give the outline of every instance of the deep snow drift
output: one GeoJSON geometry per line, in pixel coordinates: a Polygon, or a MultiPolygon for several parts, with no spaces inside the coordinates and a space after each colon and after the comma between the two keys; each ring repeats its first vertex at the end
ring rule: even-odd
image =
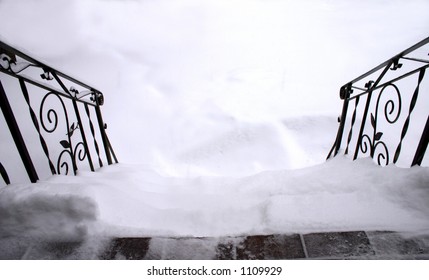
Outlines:
{"type": "Polygon", "coordinates": [[[34,184],[15,184],[0,188],[0,238],[21,237],[63,240],[74,240],[92,236],[214,236],[346,230],[395,230],[415,233],[429,232],[429,178],[427,167],[404,169],[393,166],[381,168],[364,158],[354,162],[344,156],[323,163],[336,134],[336,118],[341,109],[338,93],[339,86],[428,35],[427,0],[401,1],[274,1],[230,1],[101,1],[66,0],[23,1],[1,0],[0,15],[4,23],[0,28],[0,39],[36,55],[48,64],[96,86],[105,93],[104,120],[109,124],[108,133],[121,164],[105,167],[94,173],[81,171],[77,177],[54,176],[34,184]]]}
{"type": "Polygon", "coordinates": [[[286,233],[343,230],[390,230],[415,233],[429,233],[429,207],[427,203],[429,196],[429,174],[424,166],[405,169],[392,166],[378,167],[370,159],[360,159],[354,162],[344,157],[337,157],[321,165],[297,170],[269,171],[246,177],[238,178],[225,177],[177,178],[163,176],[141,165],[120,164],[106,167],[95,173],[81,172],[79,176],[56,176],[33,185],[11,185],[0,190],[0,236],[4,238],[13,236],[68,240],[79,240],[90,235],[111,236],[230,236],[254,234],[286,233]]]}

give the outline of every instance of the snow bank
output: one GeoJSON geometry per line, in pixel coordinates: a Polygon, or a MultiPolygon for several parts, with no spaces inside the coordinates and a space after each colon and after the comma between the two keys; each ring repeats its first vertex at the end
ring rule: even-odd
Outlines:
{"type": "Polygon", "coordinates": [[[14,185],[0,189],[0,238],[16,237],[27,238],[45,239],[61,241],[78,241],[84,239],[88,232],[91,225],[97,218],[98,211],[96,202],[88,196],[84,195],[78,191],[85,185],[76,186],[75,184],[69,184],[65,178],[59,182],[54,181],[58,178],[54,178],[46,182],[41,182],[34,185],[14,185]]]}
{"type": "Polygon", "coordinates": [[[268,171],[241,178],[215,177],[184,178],[163,176],[142,165],[120,164],[106,167],[96,173],[82,172],[77,177],[65,176],[55,176],[49,180],[28,186],[12,185],[1,189],[1,233],[3,237],[13,234],[27,236],[42,236],[49,238],[62,236],[75,238],[87,235],[110,236],[231,236],[255,234],[288,233],[300,233],[339,230],[390,230],[416,233],[429,232],[429,207],[427,203],[429,196],[429,174],[424,166],[405,169],[392,166],[378,167],[370,159],[361,159],[354,162],[345,157],[337,157],[321,165],[295,170],[268,171]]]}

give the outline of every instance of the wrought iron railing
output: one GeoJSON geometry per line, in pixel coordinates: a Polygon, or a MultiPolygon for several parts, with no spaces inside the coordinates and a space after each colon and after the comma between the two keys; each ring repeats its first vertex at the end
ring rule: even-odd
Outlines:
{"type": "Polygon", "coordinates": [[[40,178],[55,174],[76,174],[78,169],[87,169],[93,171],[107,163],[118,162],[106,133],[106,126],[103,120],[100,107],[104,102],[103,94],[98,90],[49,66],[10,46],[0,41],[0,106],[3,113],[0,117],[1,136],[0,161],[0,184],[5,183],[21,182],[27,180],[35,182],[40,178]]]}
{"type": "Polygon", "coordinates": [[[340,89],[340,97],[343,101],[342,115],[339,119],[339,127],[334,145],[329,153],[328,158],[334,157],[343,149],[345,154],[352,154],[355,160],[361,155],[369,155],[380,165],[386,165],[392,163],[407,166],[421,165],[424,159],[429,139],[429,79],[424,75],[429,65],[429,39],[428,37],[364,74],[344,85],[340,89]],[[345,140],[343,135],[348,131],[347,137],[345,140]],[[352,112],[348,109],[352,107],[352,112]]]}

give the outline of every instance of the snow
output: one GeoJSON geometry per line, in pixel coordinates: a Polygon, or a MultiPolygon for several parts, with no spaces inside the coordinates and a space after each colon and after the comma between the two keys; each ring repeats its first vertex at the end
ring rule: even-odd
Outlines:
{"type": "MultiPolygon", "coordinates": [[[[7,23],[0,28],[2,37],[6,42],[28,51],[55,67],[94,86],[105,94],[105,104],[102,108],[110,139],[122,162],[143,163],[161,167],[166,162],[175,165],[188,150],[204,145],[203,141],[219,138],[237,127],[236,122],[269,123],[303,115],[330,115],[335,119],[342,109],[338,96],[338,87],[427,36],[429,2],[425,0],[401,1],[347,1],[311,0],[303,1],[251,0],[215,1],[179,0],[141,1],[67,0],[19,1],[3,0],[0,5],[0,17],[7,23]]],[[[203,169],[200,174],[229,175],[223,170],[209,170],[203,169]]],[[[241,169],[251,171],[250,165],[241,165],[241,169]]],[[[290,160],[285,158],[284,167],[288,169],[290,160]]],[[[257,173],[261,168],[256,166],[252,171],[257,173]]],[[[269,165],[262,168],[268,170],[273,167],[269,165]]]]}
{"type": "MultiPolygon", "coordinates": [[[[79,240],[93,236],[231,236],[255,234],[290,233],[342,230],[389,230],[417,233],[429,232],[429,174],[426,167],[400,168],[392,165],[381,169],[368,159],[352,160],[344,155],[324,162],[336,134],[337,116],[342,108],[337,89],[343,84],[427,36],[429,2],[424,0],[402,1],[274,1],[195,1],[103,1],[63,0],[23,1],[1,0],[0,17],[5,24],[0,27],[1,39],[33,54],[50,65],[94,85],[104,93],[103,117],[108,124],[108,134],[121,163],[104,167],[94,173],[82,171],[76,176],[52,176],[33,184],[19,182],[0,188],[0,238],[24,237],[57,240],[79,240]]],[[[2,145],[2,155],[14,145],[2,145]]]]}
{"type": "Polygon", "coordinates": [[[369,159],[360,159],[354,162],[344,156],[340,156],[322,164],[302,169],[267,171],[244,177],[208,177],[186,178],[164,176],[145,166],[133,164],[120,164],[109,166],[97,172],[80,172],[79,176],[55,176],[32,185],[11,185],[0,190],[1,237],[25,236],[54,239],[79,239],[91,236],[155,236],[159,237],[178,236],[240,236],[249,234],[304,233],[324,231],[373,230],[390,230],[402,232],[425,233],[429,232],[429,207],[427,203],[429,196],[429,174],[426,167],[400,168],[394,166],[378,167],[369,159]]]}

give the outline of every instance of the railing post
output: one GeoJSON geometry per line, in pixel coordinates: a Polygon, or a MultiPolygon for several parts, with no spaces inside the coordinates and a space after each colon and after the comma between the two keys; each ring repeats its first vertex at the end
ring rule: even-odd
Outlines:
{"type": "Polygon", "coordinates": [[[340,123],[337,135],[335,150],[334,155],[335,157],[338,153],[339,149],[340,149],[344,131],[345,124],[348,108],[349,102],[348,98],[350,97],[350,92],[348,88],[344,87],[342,87],[340,91],[340,98],[344,99],[342,113],[340,119],[340,123]]]}
{"type": "Polygon", "coordinates": [[[340,88],[340,98],[345,101],[343,103],[342,113],[339,119],[340,124],[338,129],[336,138],[334,144],[329,153],[327,157],[327,159],[331,158],[333,152],[333,154],[334,158],[338,153],[339,149],[341,148],[341,144],[343,136],[345,124],[348,108],[349,102],[348,98],[350,97],[351,89],[351,85],[347,85],[340,88]]]}
{"type": "Polygon", "coordinates": [[[110,152],[110,147],[105,130],[105,125],[102,116],[100,108],[100,101],[98,96],[99,92],[94,92],[95,96],[94,97],[94,102],[96,103],[95,108],[96,113],[99,127],[104,148],[107,160],[109,165],[113,164],[110,152]]]}
{"type": "Polygon", "coordinates": [[[21,158],[30,180],[34,184],[39,178],[36,171],[33,163],[21,133],[18,126],[17,122],[1,82],[0,80],[0,106],[12,136],[21,158]]]}

